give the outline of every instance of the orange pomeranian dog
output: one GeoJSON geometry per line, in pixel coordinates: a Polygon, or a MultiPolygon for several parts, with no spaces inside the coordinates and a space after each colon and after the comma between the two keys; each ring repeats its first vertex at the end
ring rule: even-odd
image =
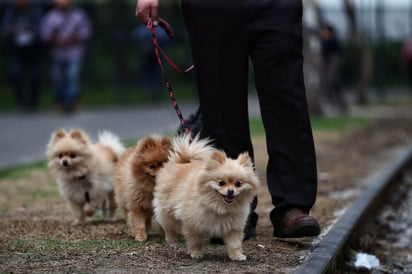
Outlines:
{"type": "Polygon", "coordinates": [[[236,261],[247,260],[242,250],[243,231],[250,209],[250,203],[257,192],[259,181],[254,171],[253,163],[247,153],[240,154],[236,160],[228,158],[225,153],[214,148],[207,141],[196,137],[191,143],[189,134],[174,139],[168,162],[164,166],[157,175],[153,202],[155,217],[165,232],[166,241],[171,245],[175,245],[177,241],[177,234],[181,232],[184,236],[189,253],[192,258],[203,258],[202,246],[203,236],[223,238],[227,247],[229,258],[236,261]]]}
{"type": "Polygon", "coordinates": [[[57,182],[59,192],[68,202],[74,218],[73,224],[81,224],[85,222],[85,217],[93,215],[95,209],[99,208],[103,210],[103,216],[109,219],[113,219],[116,207],[114,198],[113,175],[115,164],[125,149],[116,136],[107,131],[99,134],[98,142],[93,144],[86,133],[78,129],[74,129],[68,132],[64,130],[58,130],[53,133],[47,146],[48,166],[51,173],[55,178],[57,182]]]}
{"type": "Polygon", "coordinates": [[[153,192],[155,184],[155,178],[158,171],[168,159],[168,154],[171,146],[171,142],[167,137],[150,136],[140,140],[136,146],[128,148],[117,164],[116,167],[114,180],[115,184],[115,199],[118,205],[123,211],[127,220],[128,226],[131,234],[138,241],[146,241],[148,237],[147,232],[151,225],[151,221],[153,214],[152,206],[153,192]]]}

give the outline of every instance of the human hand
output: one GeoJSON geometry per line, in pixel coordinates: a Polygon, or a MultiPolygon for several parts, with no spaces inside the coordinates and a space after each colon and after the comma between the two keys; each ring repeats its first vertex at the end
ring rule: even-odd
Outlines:
{"type": "Polygon", "coordinates": [[[139,20],[145,24],[148,22],[149,18],[152,19],[154,25],[156,26],[158,23],[158,0],[137,0],[136,12],[136,16],[139,20]]]}

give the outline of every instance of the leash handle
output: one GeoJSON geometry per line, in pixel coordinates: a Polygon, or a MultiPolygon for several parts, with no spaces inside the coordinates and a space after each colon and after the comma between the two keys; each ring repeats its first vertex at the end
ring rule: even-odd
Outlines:
{"type": "MultiPolygon", "coordinates": [[[[160,46],[156,38],[156,43],[159,51],[160,53],[167,62],[172,66],[175,71],[182,73],[186,73],[190,71],[194,68],[194,64],[185,69],[183,69],[176,65],[172,60],[160,46]]],[[[174,34],[171,28],[169,23],[165,20],[161,18],[158,18],[158,26],[159,26],[165,31],[169,38],[170,39],[174,39],[174,34]]],[[[152,39],[153,37],[153,31],[156,35],[155,30],[156,26],[153,23],[152,19],[149,18],[148,22],[146,26],[147,29],[151,30],[152,34],[152,39]]]]}
{"type": "MultiPolygon", "coordinates": [[[[156,30],[152,20],[151,21],[150,17],[146,27],[151,30],[152,38],[152,43],[154,48],[154,52],[163,76],[166,88],[167,88],[169,95],[176,113],[185,132],[187,135],[190,131],[189,128],[185,124],[185,120],[181,111],[178,105],[178,103],[172,88],[171,84],[167,78],[165,70],[163,64],[161,56],[161,53],[165,58],[175,69],[178,68],[180,72],[186,72],[190,70],[182,70],[176,66],[173,62],[169,62],[170,58],[164,56],[167,56],[163,50],[161,49],[156,36],[156,30]]],[[[169,37],[169,38],[173,38],[174,36],[169,24],[165,20],[158,18],[159,22],[159,26],[163,28],[169,37]]]]}

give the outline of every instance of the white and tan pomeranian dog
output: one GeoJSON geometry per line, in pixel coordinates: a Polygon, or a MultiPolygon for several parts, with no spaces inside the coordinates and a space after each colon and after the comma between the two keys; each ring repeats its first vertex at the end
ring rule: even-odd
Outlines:
{"type": "Polygon", "coordinates": [[[86,216],[92,216],[96,209],[102,209],[105,219],[113,219],[116,208],[116,204],[114,198],[113,175],[115,164],[118,160],[125,149],[117,137],[108,131],[100,132],[97,143],[92,143],[86,133],[78,129],[74,129],[69,131],[62,130],[58,130],[53,133],[47,147],[48,166],[51,173],[56,179],[59,192],[67,201],[74,217],[74,225],[80,224],[84,223],[86,216]]]}
{"type": "Polygon", "coordinates": [[[159,172],[157,176],[153,202],[155,217],[165,232],[166,241],[171,245],[175,245],[178,233],[183,233],[191,258],[203,258],[202,243],[204,236],[222,238],[227,246],[228,254],[231,260],[240,261],[247,260],[242,250],[243,231],[250,209],[250,203],[257,192],[259,184],[259,180],[254,170],[253,164],[247,153],[240,154],[237,159],[229,159],[225,153],[212,147],[207,140],[203,140],[196,137],[191,143],[189,135],[174,138],[169,160],[159,172]]]}
{"type": "Polygon", "coordinates": [[[142,139],[134,146],[127,149],[120,159],[116,166],[114,179],[115,195],[116,202],[119,208],[122,209],[126,218],[130,233],[138,241],[146,241],[148,237],[147,233],[151,225],[153,214],[152,202],[153,198],[153,191],[155,184],[155,178],[157,173],[164,163],[168,161],[168,156],[171,145],[171,141],[167,137],[153,136],[149,136],[142,139]]]}

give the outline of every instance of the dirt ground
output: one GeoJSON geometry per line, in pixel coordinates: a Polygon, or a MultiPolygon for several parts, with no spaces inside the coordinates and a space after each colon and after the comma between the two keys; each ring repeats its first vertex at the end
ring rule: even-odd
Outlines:
{"type": "Polygon", "coordinates": [[[186,253],[183,241],[177,250],[168,247],[155,227],[152,231],[147,243],[137,243],[127,233],[126,223],[118,213],[119,220],[111,223],[101,221],[99,217],[90,220],[85,226],[70,227],[70,216],[65,201],[57,194],[56,185],[45,169],[32,170],[24,177],[0,179],[0,273],[42,273],[46,272],[73,273],[239,273],[293,273],[316,245],[349,203],[356,197],[365,181],[365,177],[373,173],[393,156],[393,150],[404,145],[412,140],[412,131],[411,120],[403,119],[375,121],[365,128],[341,132],[319,132],[315,134],[319,176],[318,199],[311,213],[321,222],[322,236],[313,238],[291,239],[279,239],[272,236],[272,228],[268,216],[272,207],[265,180],[266,155],[264,138],[258,138],[254,140],[257,170],[263,182],[259,194],[259,205],[257,211],[260,216],[257,229],[258,236],[251,240],[245,241],[243,246],[245,254],[249,259],[245,262],[229,262],[224,246],[206,244],[206,256],[200,260],[192,260],[186,253]]]}

